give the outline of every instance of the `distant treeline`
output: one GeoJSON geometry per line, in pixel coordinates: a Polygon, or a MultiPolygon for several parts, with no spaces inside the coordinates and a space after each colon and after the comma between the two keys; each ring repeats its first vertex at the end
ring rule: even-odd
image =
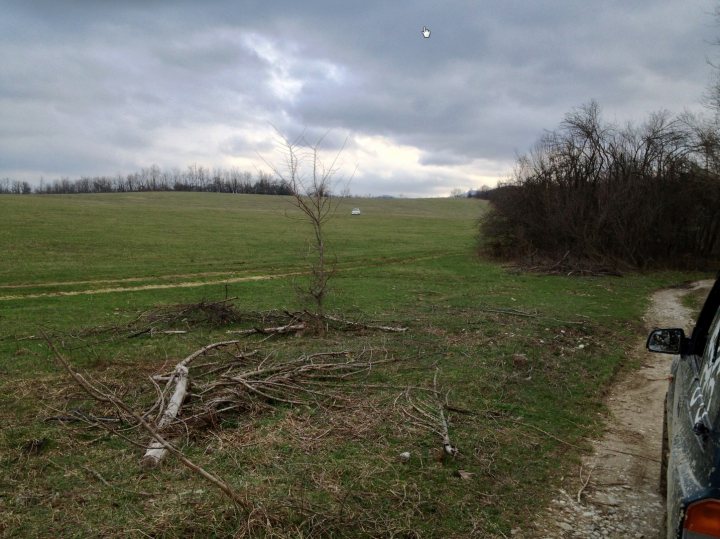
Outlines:
{"type": "Polygon", "coordinates": [[[176,191],[281,195],[292,195],[290,185],[260,170],[254,177],[251,173],[234,169],[210,169],[200,166],[190,166],[184,172],[178,169],[162,170],[156,165],[127,175],[82,177],[78,179],[61,178],[49,181],[41,179],[39,185],[33,187],[26,181],[12,180],[8,178],[0,179],[0,194],[61,194],[176,191]]]}

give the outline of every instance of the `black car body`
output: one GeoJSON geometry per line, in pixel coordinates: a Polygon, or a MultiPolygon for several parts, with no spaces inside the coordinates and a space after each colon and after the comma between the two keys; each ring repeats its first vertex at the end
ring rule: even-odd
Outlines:
{"type": "Polygon", "coordinates": [[[702,539],[720,537],[720,273],[703,307],[690,337],[686,337],[682,329],[662,329],[651,332],[647,344],[649,351],[676,354],[671,369],[671,379],[665,403],[665,420],[663,442],[661,489],[665,491],[667,500],[666,531],[668,538],[702,539]]]}

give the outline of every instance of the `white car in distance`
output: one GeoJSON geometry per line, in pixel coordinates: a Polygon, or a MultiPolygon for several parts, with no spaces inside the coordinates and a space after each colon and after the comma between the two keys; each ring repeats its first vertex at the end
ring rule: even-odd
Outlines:
{"type": "Polygon", "coordinates": [[[361,210],[358,208],[353,208],[351,212],[352,215],[359,215],[361,214],[361,210]]]}

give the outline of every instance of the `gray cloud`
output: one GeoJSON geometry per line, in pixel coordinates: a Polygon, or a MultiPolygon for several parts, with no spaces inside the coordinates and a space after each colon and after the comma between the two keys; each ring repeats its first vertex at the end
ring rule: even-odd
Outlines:
{"type": "Polygon", "coordinates": [[[327,133],[323,145],[330,151],[339,149],[347,138],[348,162],[361,150],[356,137],[375,137],[419,151],[417,162],[385,160],[392,172],[380,177],[361,164],[352,191],[438,195],[474,183],[466,167],[478,165],[477,176],[497,176],[546,129],[554,128],[568,110],[592,99],[598,100],[611,120],[641,119],[653,110],[700,110],[699,101],[713,71],[704,60],[716,53],[710,43],[717,33],[712,0],[661,0],[651,3],[630,3],[618,0],[591,3],[566,0],[533,3],[496,0],[480,3],[467,0],[341,3],[326,0],[302,3],[285,1],[129,2],[5,0],[0,27],[0,174],[34,180],[39,176],[125,173],[150,164],[184,167],[189,161],[221,166],[233,158],[252,159],[271,150],[272,142],[253,133],[271,133],[271,124],[291,139],[302,133],[312,143],[327,133]],[[419,35],[423,24],[431,27],[432,37],[426,41],[419,35]]]}
{"type": "Polygon", "coordinates": [[[448,152],[437,152],[433,153],[426,153],[422,155],[419,161],[421,165],[434,165],[438,166],[455,165],[460,165],[467,164],[469,161],[467,157],[461,156],[448,152]]]}

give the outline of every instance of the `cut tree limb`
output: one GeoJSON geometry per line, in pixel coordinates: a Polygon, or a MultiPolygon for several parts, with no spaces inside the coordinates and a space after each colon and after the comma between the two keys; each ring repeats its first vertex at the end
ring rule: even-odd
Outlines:
{"type": "Polygon", "coordinates": [[[194,463],[168,441],[140,415],[135,412],[121,400],[109,393],[105,393],[86,380],[82,375],[73,370],[69,363],[59,352],[47,335],[43,331],[43,336],[51,350],[70,375],[90,396],[99,401],[110,403],[123,413],[131,417],[139,424],[156,440],[162,444],[178,458],[182,464],[212,483],[222,491],[239,506],[247,508],[247,501],[227,482],[194,463]]]}
{"type": "Polygon", "coordinates": [[[407,331],[408,327],[394,326],[371,325],[350,321],[326,314],[323,317],[328,320],[342,324],[348,327],[377,330],[385,332],[397,332],[402,333],[407,331]]]}
{"type": "MultiPolygon", "coordinates": [[[[157,425],[156,430],[161,431],[173,422],[177,417],[187,394],[189,382],[189,363],[196,358],[202,355],[212,349],[239,343],[239,341],[235,340],[213,343],[202,348],[191,354],[177,364],[167,383],[166,389],[168,389],[174,382],[175,386],[173,394],[157,425]]],[[[151,467],[157,466],[167,454],[168,448],[157,439],[150,443],[145,454],[142,459],[143,466],[151,467]]]]}
{"type": "Polygon", "coordinates": [[[299,324],[290,324],[282,326],[262,328],[255,328],[240,330],[230,330],[226,332],[229,334],[249,335],[254,334],[281,334],[306,330],[306,326],[303,322],[299,324]]]}
{"type": "Polygon", "coordinates": [[[430,392],[434,403],[428,402],[427,398],[420,398],[413,400],[411,393],[411,388],[407,388],[403,394],[398,395],[394,403],[404,394],[408,401],[410,408],[402,408],[402,412],[407,416],[411,424],[437,434],[441,439],[444,455],[454,457],[459,453],[457,447],[452,444],[449,433],[449,424],[446,416],[444,412],[445,405],[440,399],[440,392],[437,379],[439,372],[437,365],[433,379],[433,390],[425,390],[430,392]]]}
{"type": "MultiPolygon", "coordinates": [[[[187,393],[189,370],[186,366],[177,366],[172,379],[175,379],[175,389],[173,394],[157,425],[157,429],[161,430],[174,421],[178,414],[187,393]]],[[[143,466],[151,467],[157,466],[167,453],[165,446],[156,440],[151,443],[142,459],[143,466]]]]}

